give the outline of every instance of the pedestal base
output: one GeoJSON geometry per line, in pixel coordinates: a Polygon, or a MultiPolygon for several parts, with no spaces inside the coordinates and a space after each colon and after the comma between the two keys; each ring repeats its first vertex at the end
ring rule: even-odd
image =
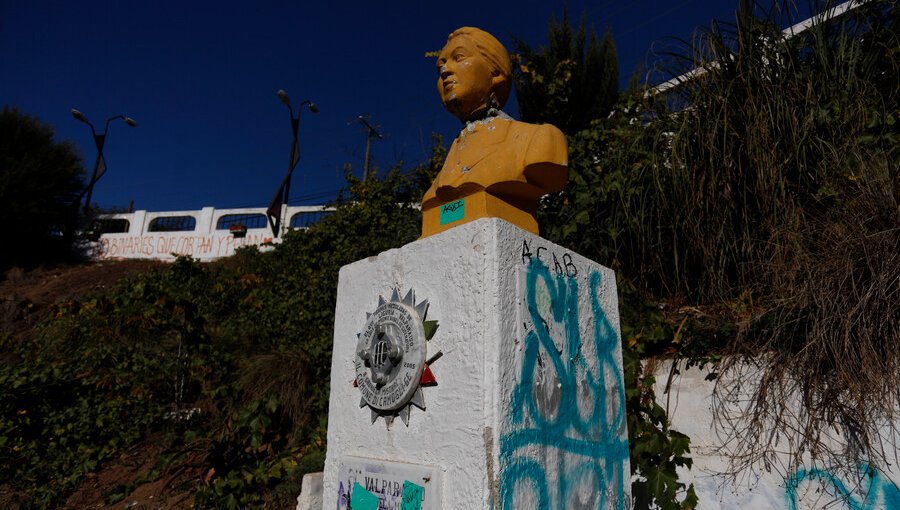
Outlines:
{"type": "Polygon", "coordinates": [[[626,508],[630,506],[629,464],[615,276],[610,270],[497,218],[478,220],[341,268],[338,288],[323,500],[325,509],[346,509],[354,491],[362,488],[379,499],[381,508],[516,509],[626,508]],[[381,297],[389,301],[395,288],[401,296],[414,289],[416,303],[428,300],[427,320],[438,320],[439,328],[427,345],[426,357],[437,384],[421,387],[425,410],[411,405],[407,424],[397,418],[389,424],[362,402],[360,389],[354,385],[358,337],[381,297]],[[404,482],[423,487],[421,500],[402,502],[404,482]]]}

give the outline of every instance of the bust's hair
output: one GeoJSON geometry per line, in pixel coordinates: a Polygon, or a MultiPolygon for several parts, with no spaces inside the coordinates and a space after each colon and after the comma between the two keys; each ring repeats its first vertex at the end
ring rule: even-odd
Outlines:
{"type": "Polygon", "coordinates": [[[494,36],[480,29],[472,27],[461,27],[451,33],[448,37],[448,42],[457,36],[465,35],[473,41],[481,54],[492,66],[492,70],[502,79],[495,85],[493,90],[501,108],[505,105],[511,91],[511,65],[509,55],[506,49],[494,36]]]}

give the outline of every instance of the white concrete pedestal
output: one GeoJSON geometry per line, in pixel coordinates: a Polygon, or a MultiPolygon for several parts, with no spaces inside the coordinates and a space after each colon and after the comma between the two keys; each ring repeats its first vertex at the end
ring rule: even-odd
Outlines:
{"type": "Polygon", "coordinates": [[[341,268],[336,313],[323,509],[345,509],[355,481],[380,498],[380,508],[398,509],[417,508],[400,502],[402,481],[409,480],[426,487],[421,509],[527,509],[630,508],[629,464],[616,285],[613,271],[498,219],[482,219],[341,268]],[[426,359],[444,353],[430,365],[438,384],[423,388],[426,411],[413,407],[407,425],[397,418],[388,427],[381,417],[373,423],[369,407],[360,407],[360,389],[354,386],[354,359],[358,335],[366,322],[366,313],[374,311],[381,295],[388,299],[395,287],[403,294],[413,288],[417,301],[429,300],[427,319],[440,321],[436,335],[428,342],[426,359]]]}

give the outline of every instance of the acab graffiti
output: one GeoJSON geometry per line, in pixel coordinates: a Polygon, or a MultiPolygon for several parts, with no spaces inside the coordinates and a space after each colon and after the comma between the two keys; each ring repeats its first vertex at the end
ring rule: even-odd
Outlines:
{"type": "Polygon", "coordinates": [[[624,390],[619,337],[601,305],[602,274],[595,270],[585,277],[564,271],[552,272],[544,262],[536,257],[529,257],[524,268],[524,295],[522,311],[525,319],[521,363],[509,405],[508,418],[511,428],[501,436],[500,452],[502,468],[500,488],[502,508],[578,509],[629,508],[630,501],[625,490],[629,456],[624,404],[624,390]],[[587,289],[580,289],[579,280],[587,284],[587,289]],[[579,321],[587,313],[587,321],[579,321]]]}
{"type": "Polygon", "coordinates": [[[828,508],[845,508],[849,510],[900,510],[900,488],[876,468],[863,463],[855,482],[822,469],[800,469],[786,479],[786,489],[787,509],[794,510],[810,507],[809,502],[812,496],[817,500],[811,504],[827,503],[828,508]]]}

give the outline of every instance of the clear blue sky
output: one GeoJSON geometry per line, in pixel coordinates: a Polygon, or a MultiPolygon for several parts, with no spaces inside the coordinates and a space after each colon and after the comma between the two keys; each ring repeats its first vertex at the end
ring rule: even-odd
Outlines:
{"type": "MultiPolygon", "coordinates": [[[[320,194],[302,203],[324,203],[344,184],[343,167],[348,162],[360,176],[365,146],[365,132],[355,118],[367,114],[386,138],[373,144],[374,164],[385,170],[401,159],[408,167],[428,157],[431,132],[442,133],[448,145],[460,128],[458,121],[443,109],[437,97],[435,63],[423,53],[441,48],[449,31],[467,24],[491,32],[510,48],[513,35],[537,47],[544,44],[550,14],[562,15],[562,2],[535,0],[463,2],[289,1],[85,1],[0,0],[0,104],[14,106],[54,126],[58,139],[71,140],[78,145],[89,169],[96,155],[89,129],[69,115],[70,108],[78,108],[98,126],[109,116],[125,113],[138,121],[137,129],[118,122],[111,124],[105,152],[109,170],[95,187],[94,201],[102,206],[126,206],[133,198],[136,209],[163,210],[266,206],[286,171],[290,147],[290,123],[287,109],[277,100],[276,91],[284,88],[295,103],[308,98],[319,104],[320,114],[303,113],[300,122],[300,158],[291,189],[292,205],[305,196],[320,194]]],[[[717,19],[732,20],[738,0],[584,0],[567,3],[574,22],[584,13],[600,34],[609,25],[616,43],[623,85],[657,44],[671,37],[690,38],[695,29],[717,19]]],[[[506,110],[516,114],[513,100],[506,110]]]]}

